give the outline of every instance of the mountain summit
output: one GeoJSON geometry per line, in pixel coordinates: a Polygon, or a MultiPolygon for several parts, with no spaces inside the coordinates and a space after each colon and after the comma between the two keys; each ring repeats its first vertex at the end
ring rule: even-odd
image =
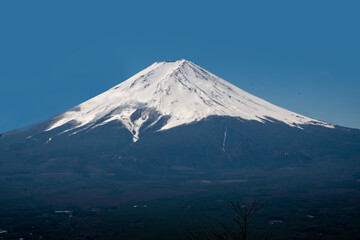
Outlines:
{"type": "Polygon", "coordinates": [[[46,132],[69,123],[73,123],[61,133],[72,131],[73,135],[79,131],[96,128],[112,121],[120,121],[133,136],[134,143],[139,139],[140,130],[143,126],[152,127],[161,120],[162,124],[159,130],[166,130],[178,126],[202,120],[210,116],[229,116],[244,120],[253,120],[261,122],[277,120],[293,127],[300,127],[309,124],[333,127],[333,125],[298,114],[272,104],[246,92],[200,67],[192,62],[183,59],[175,61],[156,62],[132,77],[101,94],[57,116],[48,127],[46,132]]]}

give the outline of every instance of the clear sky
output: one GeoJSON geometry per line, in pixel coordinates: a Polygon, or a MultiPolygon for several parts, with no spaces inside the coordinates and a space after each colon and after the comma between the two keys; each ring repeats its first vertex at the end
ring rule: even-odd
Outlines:
{"type": "Polygon", "coordinates": [[[187,59],[245,90],[277,105],[310,117],[349,127],[360,128],[360,1],[199,1],[155,1],[71,1],[0,1],[0,133],[38,122],[70,108],[102,92],[124,80],[156,61],[187,59]]]}

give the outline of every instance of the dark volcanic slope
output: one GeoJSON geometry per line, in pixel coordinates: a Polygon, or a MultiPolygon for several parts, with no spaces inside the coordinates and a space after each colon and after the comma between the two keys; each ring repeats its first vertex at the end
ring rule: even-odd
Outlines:
{"type": "Polygon", "coordinates": [[[173,128],[166,131],[159,131],[156,125],[141,132],[140,140],[134,143],[131,134],[121,123],[114,121],[91,130],[85,130],[74,135],[70,132],[66,134],[62,134],[49,141],[54,132],[43,132],[33,135],[38,126],[27,129],[19,130],[5,134],[0,140],[1,153],[1,173],[8,173],[24,172],[37,174],[47,172],[62,172],[85,173],[87,165],[95,168],[102,174],[119,171],[127,170],[136,172],[140,170],[152,172],[157,170],[179,166],[216,172],[220,169],[249,168],[273,168],[307,166],[329,163],[329,167],[335,165],[352,167],[357,168],[360,154],[360,130],[341,127],[331,128],[309,125],[299,129],[280,122],[268,122],[264,124],[256,121],[239,120],[231,117],[210,117],[202,121],[173,128]]]}

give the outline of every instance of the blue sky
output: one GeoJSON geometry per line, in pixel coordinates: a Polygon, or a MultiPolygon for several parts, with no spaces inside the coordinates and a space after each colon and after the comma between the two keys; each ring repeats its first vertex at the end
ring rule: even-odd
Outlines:
{"type": "Polygon", "coordinates": [[[102,92],[124,80],[156,61],[184,59],[190,60],[213,73],[255,95],[282,107],[314,118],[350,127],[360,128],[360,60],[359,1],[168,1],[0,1],[0,133],[38,122],[72,107],[102,92]]]}

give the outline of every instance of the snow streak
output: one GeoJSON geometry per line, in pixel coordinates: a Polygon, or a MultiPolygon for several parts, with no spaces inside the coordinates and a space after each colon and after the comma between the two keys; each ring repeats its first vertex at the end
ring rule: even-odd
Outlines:
{"type": "Polygon", "coordinates": [[[227,134],[227,128],[226,126],[224,133],[223,143],[222,148],[223,152],[225,152],[225,146],[227,134]]]}

